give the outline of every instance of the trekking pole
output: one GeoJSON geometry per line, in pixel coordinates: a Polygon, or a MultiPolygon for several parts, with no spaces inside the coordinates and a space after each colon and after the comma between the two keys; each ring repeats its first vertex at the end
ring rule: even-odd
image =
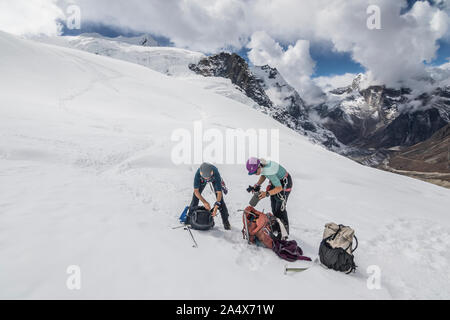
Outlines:
{"type": "Polygon", "coordinates": [[[194,243],[193,247],[196,248],[198,248],[198,245],[191,231],[191,227],[189,226],[187,226],[183,229],[188,231],[189,231],[189,232],[194,243]]]}
{"type": "Polygon", "coordinates": [[[284,273],[286,276],[288,272],[301,272],[306,270],[309,268],[291,268],[287,266],[289,265],[285,265],[285,269],[284,273]]]}
{"type": "Polygon", "coordinates": [[[184,228],[187,226],[191,226],[189,225],[184,225],[183,223],[183,225],[175,227],[172,228],[172,230],[184,228]]]}

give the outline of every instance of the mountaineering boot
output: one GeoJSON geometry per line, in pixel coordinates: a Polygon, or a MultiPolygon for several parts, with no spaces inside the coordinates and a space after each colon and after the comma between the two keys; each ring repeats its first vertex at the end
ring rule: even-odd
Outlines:
{"type": "Polygon", "coordinates": [[[227,219],[223,221],[223,225],[225,230],[231,230],[231,226],[228,220],[229,219],[227,219]]]}

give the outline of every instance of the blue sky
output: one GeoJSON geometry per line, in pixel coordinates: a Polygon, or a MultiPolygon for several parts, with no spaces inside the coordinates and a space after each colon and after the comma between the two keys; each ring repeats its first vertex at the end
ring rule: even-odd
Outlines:
{"type": "Polygon", "coordinates": [[[450,57],[450,44],[449,42],[439,41],[440,48],[439,49],[437,53],[437,58],[433,61],[430,63],[433,65],[439,65],[444,63],[447,62],[450,57]]]}

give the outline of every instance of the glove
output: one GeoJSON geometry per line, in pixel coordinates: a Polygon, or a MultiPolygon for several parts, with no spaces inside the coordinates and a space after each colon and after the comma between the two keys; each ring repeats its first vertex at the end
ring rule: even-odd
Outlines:
{"type": "Polygon", "coordinates": [[[261,186],[257,184],[253,185],[255,186],[249,186],[247,189],[247,191],[248,193],[253,192],[259,192],[261,190],[261,186]]]}

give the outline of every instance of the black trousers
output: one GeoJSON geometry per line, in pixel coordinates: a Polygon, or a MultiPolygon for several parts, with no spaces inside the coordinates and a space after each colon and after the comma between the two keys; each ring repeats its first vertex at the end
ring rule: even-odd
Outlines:
{"type": "MultiPolygon", "coordinates": [[[[271,203],[272,212],[274,216],[278,218],[282,221],[285,226],[286,230],[289,235],[289,223],[288,214],[286,210],[287,201],[290,195],[290,191],[284,191],[287,189],[291,189],[293,184],[292,179],[290,175],[289,175],[281,181],[283,189],[279,194],[274,195],[270,197],[271,203]]],[[[274,189],[274,185],[270,185],[270,190],[274,189]]]]}
{"type": "MultiPolygon", "coordinates": [[[[223,197],[222,196],[221,206],[219,207],[219,211],[221,215],[222,221],[224,222],[228,220],[229,214],[228,210],[223,197]]],[[[189,208],[189,212],[188,214],[189,216],[191,212],[194,207],[198,206],[199,202],[199,200],[195,194],[194,192],[193,197],[189,208]]],[[[205,185],[201,186],[199,190],[199,191],[201,195],[204,190],[205,186],[206,188],[206,183],[205,185]]],[[[217,192],[218,191],[214,190],[216,195],[217,197],[217,192]]],[[[212,207],[214,207],[214,204],[212,204],[212,207]]]]}

